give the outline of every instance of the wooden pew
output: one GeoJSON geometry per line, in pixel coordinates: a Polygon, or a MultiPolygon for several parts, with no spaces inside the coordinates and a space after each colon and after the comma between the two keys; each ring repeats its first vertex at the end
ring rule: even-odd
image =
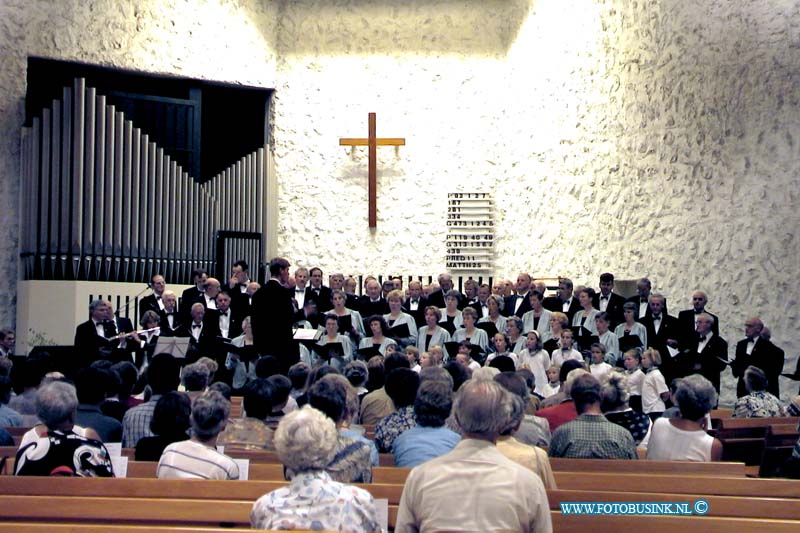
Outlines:
{"type": "Polygon", "coordinates": [[[562,502],[688,502],[690,510],[696,500],[705,500],[708,504],[708,513],[717,516],[744,518],[768,517],[777,519],[798,520],[797,526],[800,531],[800,499],[783,499],[770,497],[738,496],[724,496],[701,494],[678,494],[667,492],[624,492],[620,491],[610,492],[598,488],[594,490],[548,490],[548,496],[551,510],[559,510],[562,502]]]}
{"type": "MultiPolygon", "coordinates": [[[[6,521],[0,517],[0,533],[17,533],[21,531],[28,533],[253,533],[251,528],[221,528],[199,527],[163,526],[120,525],[102,524],[61,523],[55,522],[22,522],[6,521]]],[[[295,531],[294,533],[311,533],[295,531]]]]}
{"type": "Polygon", "coordinates": [[[554,471],[632,473],[681,473],[696,476],[736,476],[745,477],[745,467],[744,463],[720,462],[663,461],[602,459],[584,459],[550,458],[551,466],[554,471]]]}
{"type": "Polygon", "coordinates": [[[749,497],[750,496],[800,499],[800,481],[781,479],[764,479],[721,476],[717,477],[707,476],[688,476],[684,474],[627,474],[572,472],[555,472],[554,476],[559,489],[581,490],[601,490],[608,493],[621,492],[659,492],[679,494],[694,494],[749,497]]]}
{"type": "Polygon", "coordinates": [[[762,427],[766,428],[771,425],[778,424],[795,424],[796,427],[800,421],[800,417],[769,417],[765,418],[725,418],[720,420],[720,429],[738,429],[762,427]]]}
{"type": "MultiPolygon", "coordinates": [[[[53,495],[92,497],[183,499],[238,500],[253,502],[263,495],[287,485],[287,481],[262,481],[258,480],[244,481],[199,480],[193,479],[179,480],[175,479],[137,478],[68,478],[22,477],[5,476],[0,478],[0,494],[34,496],[53,495]]],[[[387,499],[390,505],[398,505],[403,486],[398,484],[353,484],[368,491],[377,499],[387,499]]]]}
{"type": "Polygon", "coordinates": [[[777,424],[769,426],[765,438],[765,442],[758,473],[759,477],[769,478],[779,474],[779,470],[791,455],[795,445],[800,438],[800,433],[794,424],[777,424]]]}
{"type": "Polygon", "coordinates": [[[231,401],[230,418],[241,418],[243,414],[243,397],[239,396],[231,396],[231,401]]]}
{"type": "Polygon", "coordinates": [[[705,533],[729,533],[733,531],[747,532],[751,531],[781,533],[796,533],[799,527],[797,521],[756,518],[738,518],[707,516],[595,516],[566,515],[553,510],[552,515],[553,530],[562,533],[584,533],[588,531],[596,531],[622,533],[674,533],[678,531],[695,531],[705,533]]]}

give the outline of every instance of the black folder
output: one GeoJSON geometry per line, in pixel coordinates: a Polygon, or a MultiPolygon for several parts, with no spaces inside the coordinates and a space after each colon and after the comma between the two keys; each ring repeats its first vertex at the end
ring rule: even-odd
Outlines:
{"type": "Polygon", "coordinates": [[[349,334],[353,328],[352,315],[348,314],[348,315],[339,316],[337,317],[339,329],[339,332],[343,334],[349,334]]]}
{"type": "Polygon", "coordinates": [[[387,336],[394,339],[406,338],[411,336],[411,333],[407,323],[403,323],[394,326],[390,328],[387,336]]]}
{"type": "Polygon", "coordinates": [[[315,344],[313,347],[313,351],[319,355],[323,359],[328,360],[334,357],[344,358],[344,350],[342,342],[335,342],[333,343],[328,343],[323,345],[315,344]]]}
{"type": "Polygon", "coordinates": [[[490,339],[499,332],[494,322],[480,322],[476,324],[476,328],[480,329],[485,331],[490,339]]]}
{"type": "Polygon", "coordinates": [[[378,355],[382,355],[379,349],[379,345],[375,345],[368,347],[364,348],[360,348],[357,350],[358,358],[364,361],[367,361],[374,356],[378,355]]]}
{"type": "Polygon", "coordinates": [[[447,331],[452,337],[453,333],[457,330],[454,324],[448,321],[443,321],[438,323],[438,325],[447,331]]]}

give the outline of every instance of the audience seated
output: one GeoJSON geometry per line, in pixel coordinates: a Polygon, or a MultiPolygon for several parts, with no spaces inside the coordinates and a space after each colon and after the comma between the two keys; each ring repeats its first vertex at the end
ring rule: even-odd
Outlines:
{"type": "Polygon", "coordinates": [[[537,474],[542,481],[546,489],[557,489],[555,480],[547,453],[544,449],[537,446],[532,446],[521,442],[515,438],[515,434],[518,430],[524,418],[525,412],[525,404],[521,397],[512,394],[513,406],[508,426],[502,430],[496,444],[497,449],[506,457],[537,474]]]}
{"type": "Polygon", "coordinates": [[[148,382],[152,390],[152,395],[148,401],[127,411],[123,419],[123,448],[135,447],[141,437],[154,436],[150,428],[150,424],[156,404],[163,394],[177,389],[179,382],[179,364],[170,354],[162,353],[155,356],[148,367],[146,373],[148,382]]]}
{"type": "Polygon", "coordinates": [[[337,429],[341,435],[367,444],[370,448],[370,461],[372,466],[379,466],[379,453],[374,441],[365,437],[365,428],[355,423],[359,413],[359,400],[355,389],[345,377],[337,374],[329,374],[325,379],[338,383],[346,390],[346,398],[345,409],[342,420],[337,423],[337,429]]]}
{"type": "Polygon", "coordinates": [[[86,431],[75,426],[78,398],[73,385],[60,381],[54,381],[41,386],[36,394],[36,414],[44,425],[34,427],[23,436],[16,458],[14,475],[102,477],[113,477],[113,469],[108,452],[94,431],[86,431]]]}
{"type": "Polygon", "coordinates": [[[198,361],[183,367],[181,375],[181,383],[185,391],[192,401],[201,395],[205,392],[210,382],[210,372],[207,366],[198,361]]]}
{"type": "MultiPolygon", "coordinates": [[[[525,414],[523,418],[515,432],[515,440],[530,446],[549,446],[551,438],[549,421],[545,418],[538,416],[525,414]]],[[[522,377],[514,372],[505,372],[494,377],[494,380],[504,387],[507,391],[520,398],[525,406],[528,404],[530,393],[527,385],[522,377]]]]}
{"type": "Polygon", "coordinates": [[[422,383],[417,391],[413,406],[415,425],[399,434],[394,440],[392,450],[395,457],[395,464],[400,467],[413,467],[431,459],[442,455],[453,449],[461,439],[460,435],[443,426],[450,414],[453,394],[450,384],[441,380],[432,380],[422,383]]]}
{"type": "Polygon", "coordinates": [[[771,393],[767,392],[768,382],[766,375],[762,369],[755,366],[748,366],[744,373],[744,381],[748,394],[737,399],[732,417],[749,418],[780,417],[787,416],[786,408],[781,404],[780,400],[771,393]]]}
{"type": "Polygon", "coordinates": [[[156,473],[158,478],[205,479],[213,479],[222,480],[239,478],[239,469],[235,462],[229,457],[216,450],[217,436],[224,428],[230,413],[230,403],[217,391],[209,391],[194,400],[190,419],[192,435],[190,439],[173,443],[166,447],[159,461],[156,473]]]}
{"type": "Polygon", "coordinates": [[[296,410],[298,407],[296,400],[290,394],[292,387],[291,380],[282,374],[276,374],[268,378],[274,387],[274,391],[272,401],[272,410],[269,416],[265,420],[270,429],[275,430],[282,417],[289,412],[296,410]]]}
{"type": "MultiPolygon", "coordinates": [[[[364,397],[361,404],[360,419],[361,423],[367,425],[376,425],[385,417],[396,411],[393,401],[386,392],[385,388],[382,383],[380,388],[371,392],[364,397]]],[[[410,365],[406,356],[401,353],[395,353],[385,357],[383,363],[383,372],[386,377],[391,371],[397,368],[406,368],[410,369],[410,365]]]]}
{"type": "Polygon", "coordinates": [[[285,416],[277,428],[274,441],[279,459],[294,474],[289,485],[264,495],[254,504],[251,514],[251,524],[254,529],[286,530],[379,531],[380,527],[372,496],[367,491],[335,481],[326,470],[339,450],[339,440],[334,423],[330,418],[309,405],[285,416]]]}
{"type": "MultiPolygon", "coordinates": [[[[566,399],[557,405],[550,407],[546,407],[538,410],[537,415],[548,420],[551,433],[555,432],[558,427],[577,418],[578,414],[574,400],[570,395],[572,384],[577,377],[584,374],[590,374],[583,367],[572,370],[567,374],[563,392],[566,399]]],[[[562,367],[562,375],[565,366],[569,367],[566,362],[562,367]]]]}
{"type": "Polygon", "coordinates": [[[496,382],[469,380],[458,390],[453,411],[462,429],[462,439],[451,452],[426,462],[412,470],[404,486],[397,517],[395,531],[402,533],[414,531],[527,531],[539,533],[552,532],[552,525],[547,496],[542,482],[537,475],[505,457],[497,450],[495,443],[503,429],[508,427],[513,407],[512,396],[496,382]]]}
{"type": "MultiPolygon", "coordinates": [[[[372,481],[371,450],[370,446],[362,441],[343,436],[339,432],[336,439],[336,452],[325,468],[332,478],[343,483],[368,483],[372,481]]],[[[344,422],[347,410],[347,390],[339,380],[330,379],[326,376],[312,385],[308,392],[308,405],[324,413],[340,428],[344,422]]],[[[294,473],[291,469],[286,469],[287,475],[290,479],[294,473]]]]}
{"type": "Polygon", "coordinates": [[[36,413],[36,392],[41,383],[44,376],[49,371],[49,363],[46,356],[42,355],[34,356],[32,355],[23,361],[19,366],[19,371],[20,383],[23,388],[22,393],[10,399],[8,406],[22,416],[22,426],[26,427],[33,426],[39,423],[36,413]]]}
{"type": "Polygon", "coordinates": [[[292,385],[292,389],[290,393],[291,397],[297,400],[297,398],[303,394],[306,381],[310,372],[310,368],[306,363],[300,362],[291,366],[288,372],[288,377],[290,380],[292,385]]]}
{"type": "Polygon", "coordinates": [[[172,443],[187,440],[189,436],[191,409],[191,400],[185,393],[172,391],[165,394],[157,401],[150,424],[150,428],[154,436],[141,438],[135,448],[135,461],[158,461],[166,447],[172,443]]]}
{"type": "Polygon", "coordinates": [[[107,397],[100,407],[102,413],[115,419],[122,422],[124,415],[129,408],[141,404],[141,400],[135,399],[132,395],[135,386],[136,386],[139,375],[138,370],[132,362],[125,361],[113,365],[108,369],[110,374],[109,388],[107,392],[107,397]]]}
{"type": "Polygon", "coordinates": [[[564,389],[566,383],[567,377],[571,371],[580,368],[584,368],[583,361],[575,360],[568,360],[562,365],[556,365],[559,369],[559,380],[560,384],[558,392],[548,396],[541,401],[540,407],[545,408],[552,407],[561,404],[569,399],[564,389]]]}
{"type": "Polygon", "coordinates": [[[711,382],[702,376],[695,374],[681,379],[676,393],[676,397],[681,414],[681,418],[660,418],[654,422],[648,444],[647,459],[662,460],[707,461],[720,461],[722,454],[722,443],[707,433],[706,416],[717,403],[717,393],[711,382]]]}
{"type": "Polygon", "coordinates": [[[273,431],[268,425],[266,420],[271,414],[275,388],[269,379],[261,378],[256,378],[245,385],[243,401],[243,414],[241,418],[230,419],[218,438],[217,443],[221,445],[251,450],[273,450],[273,431]]]}
{"type": "MultiPolygon", "coordinates": [[[[637,459],[637,454],[634,439],[628,430],[606,419],[601,410],[601,384],[593,375],[584,372],[575,378],[570,386],[570,394],[574,401],[578,415],[577,419],[562,425],[554,431],[548,454],[553,457],[604,459],[637,459]]],[[[578,369],[569,375],[571,379],[578,369]]]]}
{"type": "Polygon", "coordinates": [[[407,368],[397,368],[388,374],[385,387],[386,392],[391,399],[397,410],[393,413],[383,418],[375,427],[375,442],[379,452],[384,453],[391,452],[394,440],[403,432],[416,425],[413,406],[420,381],[419,374],[407,368]]]}
{"type": "Polygon", "coordinates": [[[11,427],[22,427],[23,425],[22,418],[20,414],[6,405],[9,403],[11,397],[12,387],[11,379],[6,376],[0,376],[0,428],[11,427]]]}
{"type": "Polygon", "coordinates": [[[650,429],[651,422],[648,416],[629,407],[628,401],[629,397],[627,379],[627,375],[620,371],[612,371],[604,376],[600,381],[602,386],[601,393],[602,398],[601,407],[603,413],[607,420],[629,430],[637,446],[645,439],[650,429]]]}
{"type": "Polygon", "coordinates": [[[122,442],[122,425],[117,419],[102,414],[100,406],[105,398],[105,393],[110,377],[110,372],[89,366],[79,371],[75,378],[75,385],[79,403],[76,416],[76,422],[79,426],[93,428],[104,442],[122,442]]]}

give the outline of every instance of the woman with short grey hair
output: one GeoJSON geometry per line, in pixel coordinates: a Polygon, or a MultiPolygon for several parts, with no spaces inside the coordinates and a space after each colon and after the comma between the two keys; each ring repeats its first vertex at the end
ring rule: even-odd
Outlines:
{"type": "Polygon", "coordinates": [[[62,381],[54,381],[43,385],[38,389],[35,400],[37,415],[44,425],[35,426],[23,436],[16,458],[15,475],[29,475],[44,476],[59,475],[89,477],[113,477],[113,470],[108,452],[98,438],[87,438],[86,434],[97,437],[94,431],[88,432],[74,425],[78,403],[75,386],[62,381]]]}
{"type": "Polygon", "coordinates": [[[269,493],[258,499],[251,512],[251,526],[255,529],[312,529],[342,531],[380,531],[373,499],[366,490],[334,481],[324,469],[333,460],[337,447],[337,431],[334,423],[328,416],[309,406],[285,415],[277,427],[274,441],[278,456],[285,466],[296,473],[288,486],[269,493]]]}
{"type": "Polygon", "coordinates": [[[768,384],[768,380],[765,373],[759,368],[754,366],[750,366],[745,370],[743,378],[748,394],[748,395],[738,398],[734,410],[733,417],[748,418],[779,417],[788,416],[785,408],[777,397],[767,391],[768,384]]]}
{"type": "Polygon", "coordinates": [[[194,400],[190,419],[192,435],[191,439],[171,444],[165,448],[157,468],[157,477],[162,478],[236,479],[240,478],[238,467],[232,459],[216,450],[216,443],[219,433],[224,429],[230,413],[230,402],[218,391],[208,391],[194,400]]]}
{"type": "Polygon", "coordinates": [[[717,403],[717,393],[710,381],[701,375],[695,374],[682,379],[675,395],[681,414],[681,418],[658,418],[652,426],[647,453],[647,459],[665,460],[720,461],[722,454],[722,445],[720,441],[707,434],[706,416],[717,403]]]}

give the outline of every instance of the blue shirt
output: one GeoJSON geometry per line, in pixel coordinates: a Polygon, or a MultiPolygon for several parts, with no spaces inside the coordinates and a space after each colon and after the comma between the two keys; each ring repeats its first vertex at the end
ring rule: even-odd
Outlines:
{"type": "Polygon", "coordinates": [[[399,435],[394,441],[393,448],[395,459],[395,465],[399,467],[415,467],[429,460],[445,454],[452,450],[461,439],[460,435],[445,427],[435,428],[431,427],[415,426],[399,435]]]}
{"type": "Polygon", "coordinates": [[[372,466],[379,466],[379,454],[374,442],[366,438],[359,432],[351,429],[340,429],[339,432],[342,435],[365,443],[370,446],[370,458],[372,466]]]}
{"type": "Polygon", "coordinates": [[[19,427],[23,426],[23,421],[21,415],[16,411],[12,409],[5,405],[0,405],[0,427],[19,427]]]}

